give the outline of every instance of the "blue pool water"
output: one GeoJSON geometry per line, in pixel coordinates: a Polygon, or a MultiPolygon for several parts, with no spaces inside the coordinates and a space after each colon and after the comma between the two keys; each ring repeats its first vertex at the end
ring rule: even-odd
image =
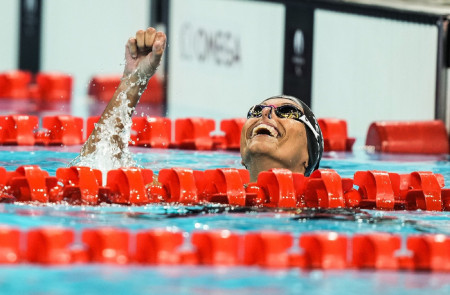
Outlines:
{"type": "MultiPolygon", "coordinates": [[[[333,271],[271,270],[252,267],[189,267],[185,266],[157,267],[94,265],[51,267],[31,265],[0,266],[0,290],[2,294],[97,294],[101,292],[111,294],[143,294],[154,293],[181,294],[225,294],[231,292],[235,294],[298,294],[306,291],[310,294],[347,294],[351,293],[378,294],[422,294],[426,292],[434,294],[450,294],[450,282],[446,273],[421,273],[378,271],[333,271]]],[[[101,206],[36,205],[24,204],[0,204],[0,223],[14,226],[24,230],[42,226],[63,226],[78,230],[101,226],[112,226],[134,231],[145,229],[171,227],[190,233],[195,230],[228,229],[241,233],[268,229],[291,232],[296,237],[302,233],[320,230],[333,230],[350,236],[356,233],[377,232],[390,232],[406,236],[411,234],[434,233],[450,234],[450,212],[414,212],[398,211],[392,212],[369,210],[339,210],[325,218],[317,211],[274,211],[266,210],[247,212],[238,208],[230,209],[220,205],[202,206],[168,206],[164,205],[130,206],[109,205],[101,206]]],[[[362,149],[357,149],[352,153],[326,153],[320,166],[335,169],[342,177],[352,177],[355,171],[376,170],[404,173],[415,171],[430,171],[443,174],[448,188],[450,183],[450,164],[448,156],[422,156],[366,154],[362,149]]],[[[170,150],[153,150],[142,148],[132,148],[136,160],[139,164],[156,172],[163,168],[176,167],[185,167],[202,170],[220,167],[241,167],[239,154],[231,152],[205,152],[170,150]]],[[[36,164],[53,175],[58,167],[65,167],[77,154],[79,147],[50,148],[34,147],[0,147],[0,165],[11,171],[21,165],[36,164]]]]}

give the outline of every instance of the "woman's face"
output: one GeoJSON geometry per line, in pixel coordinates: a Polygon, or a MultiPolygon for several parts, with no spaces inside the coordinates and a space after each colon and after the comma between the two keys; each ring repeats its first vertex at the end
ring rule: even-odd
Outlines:
{"type": "MultiPolygon", "coordinates": [[[[250,170],[255,163],[254,161],[266,161],[273,162],[275,167],[266,168],[285,168],[297,172],[304,173],[308,160],[307,138],[304,124],[300,121],[288,118],[279,118],[271,107],[263,108],[262,116],[255,118],[249,118],[244,124],[241,135],[240,150],[243,164],[250,170]]],[[[275,98],[264,101],[261,105],[272,105],[276,107],[287,104],[294,105],[298,108],[303,111],[302,107],[296,103],[288,99],[280,98],[275,98]]]]}

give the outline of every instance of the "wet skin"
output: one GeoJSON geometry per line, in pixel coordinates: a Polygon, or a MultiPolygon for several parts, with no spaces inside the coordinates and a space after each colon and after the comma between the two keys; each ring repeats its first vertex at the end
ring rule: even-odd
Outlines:
{"type": "MultiPolygon", "coordinates": [[[[101,136],[100,128],[108,118],[114,114],[121,103],[119,97],[120,93],[125,93],[128,100],[130,109],[134,109],[137,104],[142,93],[146,88],[149,80],[156,72],[161,60],[166,47],[166,35],[162,32],[150,27],[145,30],[140,30],[136,32],[135,37],[131,37],[126,44],[125,49],[125,65],[122,79],[116,91],[108,104],[91,134],[82,148],[81,152],[81,156],[86,156],[95,152],[96,146],[101,136]]],[[[123,148],[127,144],[120,136],[116,135],[111,137],[111,146],[118,146],[121,152],[115,155],[121,159],[123,148]]],[[[123,125],[119,119],[116,126],[117,130],[123,130],[123,125]]],[[[127,115],[132,116],[132,111],[127,115]]]]}

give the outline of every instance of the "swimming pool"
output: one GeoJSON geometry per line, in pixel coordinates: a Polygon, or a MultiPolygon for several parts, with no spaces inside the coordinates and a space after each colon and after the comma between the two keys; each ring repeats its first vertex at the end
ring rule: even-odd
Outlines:
{"type": "MultiPolygon", "coordinates": [[[[44,266],[33,264],[0,266],[0,289],[6,293],[35,294],[70,294],[106,292],[116,294],[130,293],[137,294],[164,292],[172,294],[222,294],[230,292],[241,294],[294,294],[303,291],[313,294],[345,294],[363,291],[368,294],[377,294],[382,291],[388,294],[421,294],[428,291],[434,294],[448,294],[450,290],[447,273],[383,271],[329,270],[302,270],[298,268],[278,269],[236,266],[226,267],[191,266],[186,265],[168,266],[144,266],[137,264],[122,266],[107,264],[81,264],[61,266],[44,266]]],[[[193,232],[226,229],[241,234],[259,231],[287,232],[296,239],[303,234],[320,230],[333,231],[350,237],[362,233],[385,232],[398,234],[405,237],[415,234],[433,233],[450,234],[450,212],[390,211],[364,210],[304,210],[300,211],[260,210],[246,210],[222,205],[190,206],[157,204],[140,206],[105,205],[99,206],[72,206],[68,205],[15,203],[0,205],[0,223],[19,228],[24,231],[41,227],[61,227],[73,229],[78,236],[82,230],[107,226],[122,229],[134,234],[142,230],[160,228],[178,230],[190,237],[193,232]]],[[[353,153],[330,152],[325,154],[320,166],[334,169],[343,177],[352,177],[355,171],[376,170],[404,173],[415,171],[432,171],[443,175],[448,186],[450,182],[450,166],[448,156],[421,156],[368,154],[361,148],[356,148],[353,153]]],[[[132,148],[136,161],[145,168],[149,168],[156,172],[164,168],[175,167],[186,167],[202,170],[220,167],[240,168],[240,155],[233,152],[210,152],[132,148]]],[[[11,171],[21,165],[36,164],[54,176],[57,168],[66,166],[77,154],[79,147],[48,148],[38,147],[0,147],[0,165],[11,171]]],[[[406,251],[404,244],[401,251],[406,251]]]]}

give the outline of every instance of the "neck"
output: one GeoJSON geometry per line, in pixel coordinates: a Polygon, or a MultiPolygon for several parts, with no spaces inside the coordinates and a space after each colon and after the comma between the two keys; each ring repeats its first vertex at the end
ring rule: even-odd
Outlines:
{"type": "Polygon", "coordinates": [[[265,171],[275,168],[281,168],[288,169],[294,172],[304,173],[305,171],[304,167],[289,167],[281,163],[270,158],[264,157],[256,157],[258,158],[253,158],[251,162],[247,163],[247,169],[249,170],[250,176],[250,182],[256,182],[258,177],[259,173],[265,171]]]}

